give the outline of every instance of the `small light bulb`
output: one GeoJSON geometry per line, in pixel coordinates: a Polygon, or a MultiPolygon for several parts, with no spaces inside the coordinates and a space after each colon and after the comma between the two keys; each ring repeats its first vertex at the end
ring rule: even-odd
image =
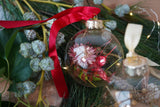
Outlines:
{"type": "Polygon", "coordinates": [[[120,66],[120,63],[115,64],[118,66],[120,66]]]}
{"type": "Polygon", "coordinates": [[[129,15],[132,16],[133,16],[133,12],[130,12],[129,15]]]}
{"type": "Polygon", "coordinates": [[[63,67],[64,70],[67,70],[69,68],[67,67],[63,67]]]}
{"type": "Polygon", "coordinates": [[[149,39],[151,35],[149,35],[148,34],[147,39],[149,39]]]}
{"type": "Polygon", "coordinates": [[[160,22],[158,21],[157,20],[157,25],[160,26],[160,22]]]}

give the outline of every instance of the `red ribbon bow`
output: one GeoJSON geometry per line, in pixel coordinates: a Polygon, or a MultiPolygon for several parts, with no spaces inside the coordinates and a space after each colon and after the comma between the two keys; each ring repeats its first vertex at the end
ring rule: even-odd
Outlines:
{"type": "Polygon", "coordinates": [[[59,31],[59,30],[68,25],[72,23],[77,22],[83,20],[87,20],[93,17],[99,13],[100,11],[100,9],[95,7],[89,7],[85,6],[87,7],[76,7],[68,9],[51,17],[46,20],[38,21],[0,21],[0,26],[7,28],[14,28],[26,26],[32,25],[45,22],[51,19],[56,18],[57,20],[53,23],[50,31],[49,46],[49,55],[54,61],[54,67],[55,69],[51,71],[53,79],[59,95],[61,97],[67,98],[69,94],[68,91],[68,90],[64,77],[61,67],[59,63],[58,57],[56,49],[56,38],[59,31]]]}

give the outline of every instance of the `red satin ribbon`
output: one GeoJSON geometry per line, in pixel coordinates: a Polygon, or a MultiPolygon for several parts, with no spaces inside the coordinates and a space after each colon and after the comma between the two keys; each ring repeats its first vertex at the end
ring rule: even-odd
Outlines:
{"type": "Polygon", "coordinates": [[[83,20],[87,20],[93,17],[99,13],[100,11],[100,9],[95,7],[89,7],[85,6],[87,7],[76,7],[68,9],[51,17],[46,20],[38,21],[0,21],[0,26],[7,28],[14,28],[27,26],[41,23],[45,22],[51,19],[56,18],[57,20],[53,23],[50,31],[49,46],[49,55],[54,61],[54,65],[55,69],[51,71],[54,82],[58,93],[60,97],[62,97],[67,98],[69,94],[68,91],[68,90],[64,77],[61,67],[59,63],[58,57],[56,49],[56,38],[59,31],[59,30],[68,25],[72,23],[77,22],[83,20]]]}

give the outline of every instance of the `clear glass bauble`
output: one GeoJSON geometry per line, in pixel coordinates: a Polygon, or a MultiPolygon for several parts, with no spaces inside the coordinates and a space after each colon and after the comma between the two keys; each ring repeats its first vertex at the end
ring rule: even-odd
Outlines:
{"type": "Polygon", "coordinates": [[[123,57],[123,51],[121,46],[119,42],[115,36],[110,32],[104,29],[103,26],[103,21],[99,20],[90,20],[86,22],[86,26],[87,28],[78,32],[68,43],[66,48],[65,61],[68,73],[79,83],[85,86],[92,87],[93,87],[103,86],[110,82],[110,78],[117,73],[119,73],[121,70],[122,61],[123,57]]]}

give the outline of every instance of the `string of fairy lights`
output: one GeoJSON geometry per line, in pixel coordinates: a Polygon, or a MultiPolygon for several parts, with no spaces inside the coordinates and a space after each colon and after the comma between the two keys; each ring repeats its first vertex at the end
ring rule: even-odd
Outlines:
{"type": "MultiPolygon", "coordinates": [[[[160,23],[158,19],[159,19],[158,14],[152,9],[146,10],[148,9],[144,8],[138,6],[134,6],[133,9],[135,9],[135,8],[139,10],[135,12],[139,13],[137,14],[147,14],[148,17],[152,20],[153,24],[153,26],[150,32],[146,37],[146,39],[149,39],[151,36],[156,27],[157,24],[158,29],[158,33],[157,31],[158,35],[158,37],[157,35],[158,39],[157,43],[158,41],[157,46],[158,51],[160,54],[160,30],[159,32],[160,28],[160,23]]],[[[134,15],[133,11],[130,11],[129,15],[132,16],[134,15]]]]}

